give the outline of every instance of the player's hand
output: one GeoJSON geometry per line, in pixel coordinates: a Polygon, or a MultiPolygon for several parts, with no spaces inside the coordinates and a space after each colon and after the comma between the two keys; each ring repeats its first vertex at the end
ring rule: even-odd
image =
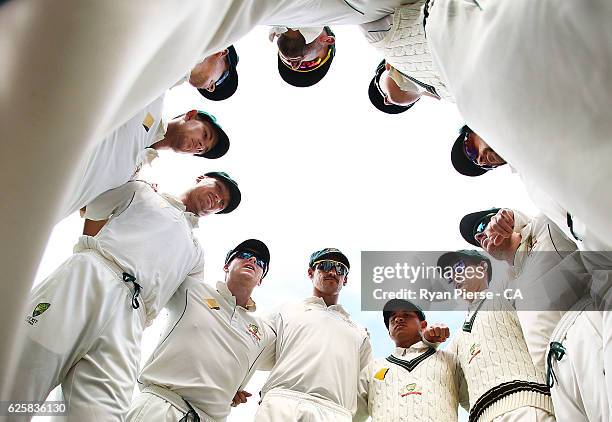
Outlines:
{"type": "Polygon", "coordinates": [[[431,343],[441,343],[447,340],[450,335],[450,330],[445,324],[437,323],[438,324],[433,324],[427,327],[423,332],[423,338],[431,343]]]}
{"type": "Polygon", "coordinates": [[[508,209],[502,209],[497,212],[497,214],[491,218],[487,228],[490,233],[490,238],[494,245],[496,246],[500,245],[503,241],[511,236],[514,230],[514,215],[512,210],[508,209]]]}
{"type": "Polygon", "coordinates": [[[252,396],[252,394],[246,391],[242,390],[238,391],[237,391],[232,401],[232,402],[231,406],[234,407],[238,406],[240,404],[245,403],[247,402],[247,398],[252,396]]]}

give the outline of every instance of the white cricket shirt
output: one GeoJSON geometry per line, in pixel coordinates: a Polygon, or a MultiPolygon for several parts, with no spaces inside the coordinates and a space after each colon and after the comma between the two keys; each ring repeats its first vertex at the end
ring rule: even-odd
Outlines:
{"type": "Polygon", "coordinates": [[[149,162],[157,156],[157,152],[149,147],[156,142],[163,139],[165,132],[162,121],[162,113],[164,94],[150,104],[92,148],[80,162],[78,170],[78,176],[74,178],[75,182],[70,191],[69,198],[65,201],[62,213],[63,218],[86,206],[100,194],[123,184],[132,179],[143,164],[149,162]]]}
{"type": "Polygon", "coordinates": [[[262,389],[262,398],[270,389],[279,388],[306,393],[320,398],[329,400],[355,414],[357,406],[356,402],[359,373],[372,359],[371,347],[367,330],[351,321],[350,316],[341,305],[327,306],[322,298],[310,297],[296,303],[283,306],[280,311],[272,314],[268,322],[277,335],[275,351],[275,363],[268,379],[262,389]]]}
{"type": "Polygon", "coordinates": [[[95,237],[82,235],[75,249],[94,249],[107,259],[114,262],[124,271],[134,276],[141,287],[140,301],[144,300],[148,322],[152,321],[188,275],[202,277],[204,260],[203,251],[192,230],[198,227],[198,216],[186,211],[184,204],[171,195],[159,194],[147,183],[139,181],[131,181],[115,189],[105,192],[87,206],[85,218],[96,220],[110,219],[95,237]]]}
{"type": "Polygon", "coordinates": [[[457,360],[453,354],[443,350],[437,350],[420,341],[408,348],[396,347],[393,354],[387,358],[376,359],[361,372],[359,386],[359,410],[353,421],[365,421],[370,414],[373,422],[393,422],[407,420],[435,422],[457,422],[459,379],[457,360]]]}
{"type": "Polygon", "coordinates": [[[179,288],[167,304],[170,316],[167,329],[158,345],[139,376],[140,388],[150,385],[157,385],[173,391],[191,404],[216,420],[224,421],[230,412],[230,405],[236,392],[247,383],[257,366],[258,358],[267,346],[275,341],[275,334],[253,314],[255,303],[250,301],[246,309],[236,304],[236,299],[224,282],[217,282],[216,288],[196,279],[188,278],[179,288]]]}

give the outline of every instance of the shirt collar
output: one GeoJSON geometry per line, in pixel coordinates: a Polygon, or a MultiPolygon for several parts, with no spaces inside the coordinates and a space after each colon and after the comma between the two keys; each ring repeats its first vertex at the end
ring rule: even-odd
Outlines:
{"type": "Polygon", "coordinates": [[[421,341],[418,341],[418,342],[407,348],[397,347],[396,347],[394,351],[394,355],[401,358],[411,352],[417,352],[419,353],[430,348],[430,347],[421,341]]]}
{"type": "Polygon", "coordinates": [[[168,123],[162,118],[161,118],[156,130],[153,142],[153,144],[160,141],[164,139],[167,129],[168,123]]]}
{"type": "Polygon", "coordinates": [[[249,298],[245,307],[240,306],[236,304],[236,297],[232,293],[227,286],[226,282],[218,281],[216,284],[216,288],[220,295],[230,303],[233,307],[237,307],[245,310],[249,312],[253,312],[256,311],[256,304],[251,297],[249,298]]]}
{"type": "Polygon", "coordinates": [[[319,305],[328,309],[336,312],[348,319],[350,315],[343,307],[343,306],[339,304],[327,306],[325,302],[322,298],[313,296],[308,298],[304,299],[304,303],[307,305],[311,304],[312,305],[319,305]]]}
{"type": "Polygon", "coordinates": [[[185,206],[182,201],[181,201],[176,197],[170,194],[166,193],[161,193],[162,197],[175,208],[181,211],[190,225],[191,225],[192,229],[199,227],[199,217],[191,212],[187,212],[185,206]]]}

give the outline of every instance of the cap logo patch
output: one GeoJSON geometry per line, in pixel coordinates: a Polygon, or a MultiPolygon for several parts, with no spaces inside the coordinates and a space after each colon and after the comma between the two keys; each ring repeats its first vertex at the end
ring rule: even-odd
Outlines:
{"type": "Polygon", "coordinates": [[[412,383],[408,384],[400,390],[400,397],[404,397],[410,395],[422,395],[422,391],[418,387],[416,383],[412,383]]]}
{"type": "Polygon", "coordinates": [[[144,128],[147,132],[150,130],[153,125],[155,119],[154,118],[148,111],[147,113],[142,123],[142,124],[144,128]]]}
{"type": "Polygon", "coordinates": [[[204,298],[204,301],[210,309],[216,310],[220,310],[220,308],[215,298],[204,298]]]}
{"type": "Polygon", "coordinates": [[[379,371],[378,370],[374,376],[374,380],[375,379],[382,381],[384,380],[386,375],[389,370],[389,368],[381,368],[379,371]]]}

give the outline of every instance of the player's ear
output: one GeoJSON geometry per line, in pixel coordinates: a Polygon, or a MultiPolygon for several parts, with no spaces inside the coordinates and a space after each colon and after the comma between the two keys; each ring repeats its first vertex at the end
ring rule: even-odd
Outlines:
{"type": "Polygon", "coordinates": [[[314,269],[310,267],[309,266],[307,273],[309,278],[312,279],[314,274],[314,269]]]}
{"type": "Polygon", "coordinates": [[[229,272],[229,264],[225,264],[223,268],[224,272],[227,273],[229,272]]]}
{"type": "Polygon", "coordinates": [[[421,321],[421,329],[424,330],[427,328],[427,321],[425,320],[426,321],[421,321]]]}
{"type": "Polygon", "coordinates": [[[185,114],[185,120],[190,120],[194,118],[198,114],[197,110],[191,110],[186,113],[185,114]]]}
{"type": "Polygon", "coordinates": [[[345,275],[343,285],[346,286],[348,281],[348,275],[349,274],[345,275]]]}

